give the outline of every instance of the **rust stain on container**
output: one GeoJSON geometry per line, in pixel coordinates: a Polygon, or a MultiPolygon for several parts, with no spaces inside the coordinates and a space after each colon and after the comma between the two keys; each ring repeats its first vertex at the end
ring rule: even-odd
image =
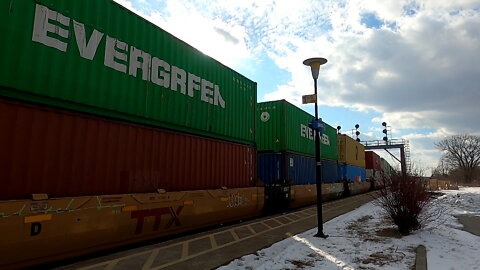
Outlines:
{"type": "Polygon", "coordinates": [[[214,189],[222,187],[237,188],[253,186],[256,167],[256,152],[254,147],[197,136],[73,113],[59,110],[0,99],[0,165],[0,179],[2,179],[1,200],[20,199],[30,198],[33,193],[45,193],[52,197],[157,192],[158,188],[172,191],[206,189],[214,189]]]}

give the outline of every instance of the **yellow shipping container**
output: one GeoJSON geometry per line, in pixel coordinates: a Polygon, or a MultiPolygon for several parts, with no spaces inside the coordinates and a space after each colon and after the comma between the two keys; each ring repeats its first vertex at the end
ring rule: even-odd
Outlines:
{"type": "Polygon", "coordinates": [[[339,149],[339,163],[365,168],[365,147],[361,144],[355,140],[348,136],[343,134],[337,134],[337,141],[339,149]]]}

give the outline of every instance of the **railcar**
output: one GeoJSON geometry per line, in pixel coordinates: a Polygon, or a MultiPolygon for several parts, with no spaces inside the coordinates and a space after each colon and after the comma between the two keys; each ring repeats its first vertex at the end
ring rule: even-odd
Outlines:
{"type": "MultiPolygon", "coordinates": [[[[312,116],[287,102],[279,101],[257,104],[256,83],[216,61],[110,0],[61,1],[57,0],[0,1],[0,28],[6,42],[0,43],[0,154],[0,268],[5,269],[24,268],[142,241],[176,234],[218,224],[260,216],[265,213],[308,205],[317,201],[313,131],[307,126],[312,116]]],[[[338,133],[326,123],[322,138],[322,199],[327,200],[368,190],[364,174],[364,151],[361,145],[338,133]]]]}

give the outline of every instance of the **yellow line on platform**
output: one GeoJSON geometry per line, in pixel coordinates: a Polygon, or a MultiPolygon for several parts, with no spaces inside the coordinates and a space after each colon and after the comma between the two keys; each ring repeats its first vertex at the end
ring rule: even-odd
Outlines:
{"type": "Polygon", "coordinates": [[[149,257],[146,261],[142,268],[142,270],[149,270],[151,267],[154,261],[158,255],[160,251],[160,249],[158,248],[156,249],[154,249],[149,257]]]}
{"type": "Polygon", "coordinates": [[[241,239],[239,237],[234,230],[235,229],[231,229],[230,232],[235,240],[235,242],[237,242],[241,239]]]}
{"type": "Polygon", "coordinates": [[[258,233],[256,232],[255,232],[253,228],[252,229],[251,225],[246,225],[246,226],[253,235],[254,233],[254,235],[258,233]]]}
{"type": "Polygon", "coordinates": [[[214,237],[214,234],[210,234],[209,236],[212,249],[213,250],[215,250],[218,246],[216,241],[214,237]]]}
{"type": "Polygon", "coordinates": [[[184,242],[182,246],[182,253],[180,261],[184,260],[188,257],[188,253],[189,243],[191,241],[186,241],[188,242],[184,242]]]}

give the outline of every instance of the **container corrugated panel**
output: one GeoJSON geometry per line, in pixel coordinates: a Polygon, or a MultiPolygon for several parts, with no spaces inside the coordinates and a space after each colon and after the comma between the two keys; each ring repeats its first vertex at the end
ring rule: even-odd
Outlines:
{"type": "Polygon", "coordinates": [[[316,170],[315,165],[316,163],[314,158],[312,157],[287,153],[288,171],[287,178],[293,185],[307,185],[316,183],[316,170]]]}
{"type": "MultiPolygon", "coordinates": [[[[292,152],[304,155],[315,156],[315,136],[313,130],[308,127],[309,124],[315,117],[290,103],[285,100],[278,101],[263,102],[257,104],[256,137],[257,147],[259,151],[276,151],[274,152],[285,151],[292,152]]],[[[322,158],[337,159],[338,157],[336,137],[336,130],[327,124],[326,129],[322,137],[321,154],[322,158]]]]}
{"type": "Polygon", "coordinates": [[[338,166],[337,161],[322,159],[322,169],[321,167],[322,175],[322,182],[325,183],[333,183],[338,182],[339,179],[338,174],[338,166]]]}
{"type": "Polygon", "coordinates": [[[359,167],[350,165],[341,165],[337,168],[339,168],[339,177],[343,180],[347,180],[353,182],[362,182],[366,181],[366,169],[364,168],[359,167]]]}
{"type": "Polygon", "coordinates": [[[258,178],[266,184],[291,184],[295,185],[316,184],[315,174],[315,159],[312,157],[282,152],[283,153],[275,152],[271,152],[267,153],[258,153],[258,164],[257,168],[258,172],[258,178]]]}
{"type": "Polygon", "coordinates": [[[284,162],[285,157],[280,153],[258,153],[257,164],[257,176],[259,180],[268,185],[273,184],[285,184],[286,179],[285,178],[285,160],[284,162]]]}
{"type": "Polygon", "coordinates": [[[7,97],[79,111],[206,136],[248,144],[254,144],[256,93],[256,83],[209,57],[111,0],[90,0],[74,1],[52,0],[24,0],[20,1],[0,1],[0,31],[5,42],[0,42],[0,94],[7,97]]]}
{"type": "Polygon", "coordinates": [[[373,169],[378,171],[382,169],[380,156],[374,152],[372,151],[365,151],[365,168],[368,169],[373,169]]]}
{"type": "Polygon", "coordinates": [[[337,132],[336,128],[333,127],[326,123],[324,123],[324,127],[325,127],[322,137],[321,153],[321,157],[325,159],[336,160],[338,160],[338,143],[336,137],[337,139],[337,132]]]}
{"type": "Polygon", "coordinates": [[[2,184],[0,191],[0,200],[30,198],[32,193],[46,193],[51,197],[130,193],[155,192],[159,189],[170,191],[205,189],[250,187],[254,183],[256,168],[256,152],[255,147],[197,136],[92,117],[15,102],[0,100],[0,177],[2,184]]]}
{"type": "Polygon", "coordinates": [[[257,103],[256,114],[256,130],[255,139],[258,151],[268,151],[279,152],[286,149],[284,138],[285,128],[284,124],[283,105],[279,102],[264,102],[260,103],[257,103]]]}
{"type": "Polygon", "coordinates": [[[339,162],[341,163],[355,166],[365,168],[365,147],[361,144],[355,140],[348,136],[344,134],[340,134],[336,137],[338,138],[339,158],[339,162]]]}

